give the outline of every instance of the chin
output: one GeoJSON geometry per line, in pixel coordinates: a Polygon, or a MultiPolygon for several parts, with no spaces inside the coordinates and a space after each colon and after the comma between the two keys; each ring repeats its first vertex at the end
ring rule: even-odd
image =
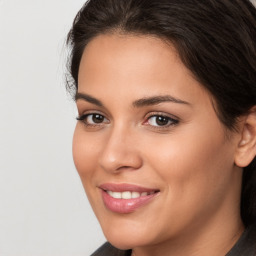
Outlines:
{"type": "Polygon", "coordinates": [[[112,237],[110,236],[109,238],[106,236],[108,242],[109,242],[115,247],[122,250],[126,250],[138,247],[142,247],[149,243],[145,242],[147,241],[143,241],[139,238],[135,237],[125,237],[118,235],[120,236],[112,237]]]}
{"type": "Polygon", "coordinates": [[[103,232],[107,240],[115,247],[119,249],[124,250],[131,249],[137,247],[142,247],[148,244],[152,244],[152,238],[147,235],[153,232],[148,231],[147,234],[141,230],[137,231],[139,230],[137,229],[132,226],[128,227],[130,228],[125,227],[113,228],[103,228],[103,232]]]}

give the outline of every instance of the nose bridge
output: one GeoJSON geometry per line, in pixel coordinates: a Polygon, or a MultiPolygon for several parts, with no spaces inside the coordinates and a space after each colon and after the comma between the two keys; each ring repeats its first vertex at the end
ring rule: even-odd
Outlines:
{"type": "Polygon", "coordinates": [[[140,156],[138,151],[134,142],[134,131],[126,126],[119,124],[110,129],[104,146],[99,160],[101,167],[107,171],[112,172],[120,171],[122,169],[137,169],[141,166],[142,162],[141,156],[140,156]]]}

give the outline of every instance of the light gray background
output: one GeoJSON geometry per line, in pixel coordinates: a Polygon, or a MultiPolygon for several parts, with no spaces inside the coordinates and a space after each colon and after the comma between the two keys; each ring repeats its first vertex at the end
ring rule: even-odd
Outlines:
{"type": "Polygon", "coordinates": [[[71,148],[76,112],[74,104],[65,92],[63,79],[65,60],[65,49],[64,45],[65,37],[71,25],[73,18],[84,2],[83,0],[0,0],[0,256],[87,256],[105,241],[98,224],[90,208],[72,160],[71,148]]]}
{"type": "Polygon", "coordinates": [[[101,244],[105,241],[98,224],[91,210],[72,160],[72,138],[76,114],[75,105],[65,91],[64,79],[65,53],[64,41],[75,15],[85,1],[81,0],[0,0],[0,256],[88,256],[101,244]]]}

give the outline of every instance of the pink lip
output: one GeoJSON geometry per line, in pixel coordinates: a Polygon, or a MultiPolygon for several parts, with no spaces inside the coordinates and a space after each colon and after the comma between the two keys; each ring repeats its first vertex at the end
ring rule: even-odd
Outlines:
{"type": "Polygon", "coordinates": [[[155,196],[159,194],[159,190],[157,189],[145,188],[138,186],[135,185],[122,183],[122,184],[107,183],[99,186],[102,190],[102,195],[103,201],[106,207],[113,212],[125,214],[126,213],[130,213],[134,211],[144,205],[150,202],[155,196]],[[147,192],[156,192],[156,193],[136,198],[128,199],[117,199],[110,196],[106,191],[121,192],[127,191],[140,192],[138,193],[147,192]]]}

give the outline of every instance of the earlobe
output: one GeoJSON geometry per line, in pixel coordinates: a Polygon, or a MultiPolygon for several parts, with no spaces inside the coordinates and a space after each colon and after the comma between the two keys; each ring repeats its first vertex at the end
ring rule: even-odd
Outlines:
{"type": "Polygon", "coordinates": [[[240,167],[245,167],[249,165],[255,157],[256,155],[256,106],[254,106],[250,111],[249,113],[243,120],[241,131],[241,138],[238,144],[236,153],[235,158],[235,164],[240,167]]]}

